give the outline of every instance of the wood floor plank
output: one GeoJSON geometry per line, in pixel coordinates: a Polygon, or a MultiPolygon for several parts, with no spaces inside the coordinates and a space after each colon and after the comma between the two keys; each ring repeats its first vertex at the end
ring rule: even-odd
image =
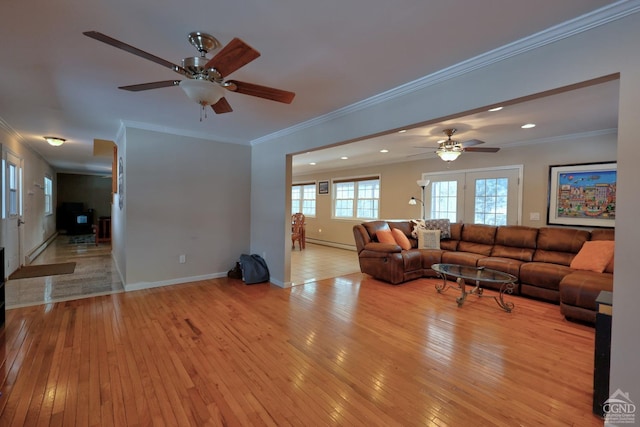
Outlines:
{"type": "Polygon", "coordinates": [[[0,354],[0,425],[237,426],[305,426],[309,425],[418,426],[602,425],[602,421],[591,413],[594,328],[563,320],[556,305],[513,296],[508,298],[517,305],[512,313],[504,313],[491,298],[470,298],[458,309],[454,293],[437,294],[434,280],[422,279],[394,287],[359,273],[285,289],[266,284],[246,286],[242,282],[224,278],[167,287],[8,310],[5,329],[0,335],[5,352],[0,354]]]}

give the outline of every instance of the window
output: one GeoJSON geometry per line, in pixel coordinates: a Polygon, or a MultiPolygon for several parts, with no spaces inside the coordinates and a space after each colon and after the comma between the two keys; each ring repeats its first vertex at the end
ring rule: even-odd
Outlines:
{"type": "Polygon", "coordinates": [[[380,180],[379,177],[367,177],[356,179],[334,180],[334,218],[340,218],[365,219],[378,219],[379,215],[380,180]]]}
{"type": "Polygon", "coordinates": [[[457,218],[457,181],[442,181],[440,182],[433,182],[432,187],[431,211],[430,218],[434,218],[448,219],[452,222],[456,222],[457,218]]]}
{"type": "Polygon", "coordinates": [[[474,223],[478,224],[499,225],[507,225],[508,178],[493,178],[489,179],[476,179],[475,194],[474,223]]]}
{"type": "Polygon", "coordinates": [[[508,166],[503,168],[466,171],[461,171],[457,173],[433,174],[425,174],[422,178],[431,180],[431,190],[426,190],[425,199],[425,205],[430,218],[447,218],[453,222],[466,222],[478,224],[499,225],[511,225],[519,223],[522,202],[521,197],[520,179],[522,175],[522,166],[508,166]]]}
{"type": "Polygon", "coordinates": [[[12,216],[18,215],[18,169],[15,164],[9,163],[8,171],[9,191],[9,215],[12,216]]]}
{"type": "Polygon", "coordinates": [[[305,184],[297,184],[292,186],[291,207],[292,211],[291,212],[292,215],[299,212],[303,213],[306,216],[315,216],[316,212],[316,187],[315,183],[309,183],[305,184]]]}
{"type": "Polygon", "coordinates": [[[44,176],[44,209],[45,215],[53,214],[53,209],[52,205],[53,203],[52,182],[51,178],[44,176]]]}

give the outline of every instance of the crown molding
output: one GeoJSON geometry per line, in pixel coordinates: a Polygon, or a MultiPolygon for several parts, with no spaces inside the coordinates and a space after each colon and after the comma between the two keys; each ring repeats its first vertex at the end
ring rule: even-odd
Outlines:
{"type": "Polygon", "coordinates": [[[240,139],[224,137],[218,135],[214,135],[208,132],[204,132],[181,129],[141,122],[124,120],[120,122],[124,128],[134,128],[142,130],[154,131],[169,134],[213,141],[224,143],[228,143],[244,145],[249,145],[248,141],[240,139]]]}
{"type": "Polygon", "coordinates": [[[425,88],[479,69],[558,41],[626,17],[640,11],[640,0],[622,0],[581,16],[580,16],[524,38],[479,55],[416,80],[412,81],[353,104],[253,140],[250,144],[253,146],[331,121],[349,114],[425,88]]]}

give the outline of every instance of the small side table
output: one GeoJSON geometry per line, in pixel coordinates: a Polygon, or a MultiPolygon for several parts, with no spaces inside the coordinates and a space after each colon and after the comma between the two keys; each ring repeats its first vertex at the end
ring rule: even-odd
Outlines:
{"type": "Polygon", "coordinates": [[[100,243],[111,243],[111,217],[109,216],[107,217],[99,217],[98,222],[98,227],[95,240],[97,246],[100,243]]]}

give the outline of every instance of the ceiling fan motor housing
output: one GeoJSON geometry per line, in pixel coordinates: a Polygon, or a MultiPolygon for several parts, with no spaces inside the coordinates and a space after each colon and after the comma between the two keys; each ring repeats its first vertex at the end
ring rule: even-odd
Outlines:
{"type": "Polygon", "coordinates": [[[220,82],[222,81],[222,77],[215,69],[211,68],[207,69],[205,66],[209,60],[208,58],[204,57],[190,57],[182,59],[182,64],[183,68],[187,70],[191,74],[191,78],[201,79],[220,82]]]}

